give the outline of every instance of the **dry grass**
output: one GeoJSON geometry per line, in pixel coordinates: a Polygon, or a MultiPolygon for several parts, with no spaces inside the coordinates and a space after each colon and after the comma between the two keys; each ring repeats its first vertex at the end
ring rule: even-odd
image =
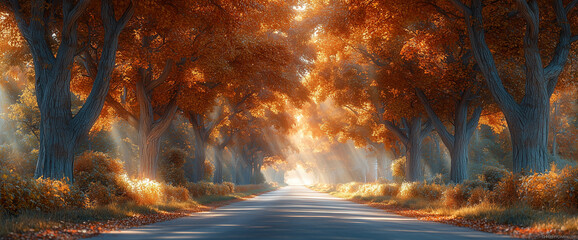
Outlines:
{"type": "Polygon", "coordinates": [[[241,200],[249,196],[276,189],[271,185],[262,184],[258,185],[249,185],[250,190],[222,195],[211,195],[201,196],[197,198],[191,198],[185,201],[171,201],[153,204],[142,204],[142,202],[131,201],[104,205],[94,205],[86,208],[74,209],[66,209],[49,212],[33,210],[25,210],[16,215],[0,212],[0,238],[12,232],[24,232],[32,230],[36,231],[45,229],[64,228],[72,224],[81,224],[87,222],[105,222],[111,220],[128,218],[138,216],[181,211],[187,210],[188,211],[202,209],[211,209],[206,205],[219,205],[228,201],[241,200]]]}
{"type": "Polygon", "coordinates": [[[456,185],[444,185],[423,182],[403,183],[352,183],[333,185],[327,184],[312,186],[314,190],[328,192],[339,197],[357,200],[367,203],[375,203],[384,206],[409,208],[429,213],[458,218],[478,220],[487,220],[495,223],[517,225],[515,226],[555,230],[578,233],[578,168],[568,167],[559,171],[554,167],[550,172],[525,176],[518,176],[508,173],[493,174],[493,172],[486,174],[479,180],[469,181],[456,185]],[[496,175],[502,175],[501,179],[496,180],[496,175]]]}

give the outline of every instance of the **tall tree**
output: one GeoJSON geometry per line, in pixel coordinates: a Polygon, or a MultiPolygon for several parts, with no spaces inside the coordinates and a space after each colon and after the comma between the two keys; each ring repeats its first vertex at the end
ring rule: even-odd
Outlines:
{"type": "Polygon", "coordinates": [[[79,139],[87,134],[97,119],[103,107],[114,67],[119,35],[134,13],[133,3],[129,2],[120,19],[115,13],[115,8],[120,7],[111,0],[102,0],[100,4],[100,18],[104,31],[101,35],[104,39],[103,44],[98,46],[99,60],[90,95],[80,110],[74,116],[71,110],[71,96],[70,83],[73,77],[71,69],[80,53],[88,51],[81,44],[79,40],[79,26],[83,17],[97,11],[90,0],[74,1],[49,1],[43,0],[31,1],[31,5],[23,5],[17,0],[1,1],[10,8],[12,15],[16,20],[18,27],[30,50],[33,60],[35,72],[35,88],[38,105],[41,114],[40,131],[40,150],[35,176],[58,179],[65,177],[73,181],[74,149],[79,139]],[[61,9],[61,14],[56,13],[61,9]]]}
{"type": "Polygon", "coordinates": [[[548,167],[547,149],[548,143],[548,125],[550,104],[549,100],[555,89],[560,75],[566,64],[572,42],[578,39],[572,35],[571,26],[568,16],[576,6],[576,1],[572,1],[565,6],[562,0],[544,1],[530,0],[515,0],[517,14],[522,17],[525,27],[523,42],[525,81],[525,91],[522,99],[518,102],[505,88],[502,77],[496,65],[495,58],[486,40],[486,30],[484,9],[493,8],[501,3],[497,2],[484,4],[482,0],[471,0],[468,5],[459,0],[450,1],[463,14],[472,50],[477,63],[486,81],[489,90],[502,111],[507,121],[512,143],[514,172],[545,172],[548,167]],[[544,17],[553,14],[558,28],[558,39],[551,41],[556,46],[551,56],[544,58],[543,49],[540,45],[541,31],[541,22],[551,21],[544,17]],[[546,4],[550,5],[553,12],[548,13],[546,4]],[[550,59],[544,68],[546,58],[550,59]]]}

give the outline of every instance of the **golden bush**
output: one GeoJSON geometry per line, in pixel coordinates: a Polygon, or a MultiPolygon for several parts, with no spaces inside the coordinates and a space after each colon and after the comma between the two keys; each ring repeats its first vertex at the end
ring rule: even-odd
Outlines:
{"type": "Polygon", "coordinates": [[[204,182],[192,183],[190,182],[185,186],[193,197],[197,197],[209,195],[227,195],[235,192],[235,186],[231,183],[215,184],[211,182],[204,182]]]}
{"type": "Polygon", "coordinates": [[[487,200],[489,192],[489,191],[481,187],[476,187],[470,191],[469,197],[467,201],[467,204],[471,206],[477,205],[487,200]]]}
{"type": "Polygon", "coordinates": [[[535,174],[522,177],[519,181],[518,194],[521,201],[532,208],[537,209],[549,210],[555,208],[558,204],[557,197],[558,193],[558,189],[557,185],[560,183],[559,176],[555,169],[546,173],[535,173],[535,174]]]}
{"type": "Polygon", "coordinates": [[[181,202],[187,201],[191,199],[190,196],[189,192],[185,187],[179,186],[174,186],[166,184],[164,186],[163,184],[162,192],[164,196],[165,201],[170,202],[172,201],[181,202]]]}
{"type": "Polygon", "coordinates": [[[493,190],[490,195],[492,201],[498,204],[505,206],[511,206],[515,204],[515,203],[519,201],[518,191],[517,189],[519,185],[518,177],[511,173],[507,173],[505,177],[500,180],[495,186],[493,190]]]}
{"type": "Polygon", "coordinates": [[[70,185],[65,181],[46,179],[41,179],[24,178],[13,172],[2,171],[0,174],[0,206],[8,212],[12,214],[17,214],[24,210],[29,210],[52,211],[71,208],[80,208],[84,207],[86,202],[84,194],[74,186],[70,185]]]}
{"type": "Polygon", "coordinates": [[[458,184],[454,186],[450,186],[444,191],[443,196],[443,202],[445,206],[452,208],[458,208],[464,206],[468,201],[468,189],[461,184],[458,184]]]}
{"type": "Polygon", "coordinates": [[[419,183],[417,182],[405,182],[401,184],[398,196],[399,197],[403,199],[408,199],[418,197],[419,195],[418,187],[419,183]]]}
{"type": "Polygon", "coordinates": [[[111,158],[103,153],[88,151],[76,157],[74,167],[75,181],[74,185],[78,186],[81,191],[86,192],[91,202],[98,204],[108,204],[114,201],[121,201],[127,197],[127,193],[129,190],[129,184],[127,180],[122,177],[127,174],[120,160],[111,158]],[[95,190],[91,188],[95,186],[95,190]]]}
{"type": "Polygon", "coordinates": [[[392,174],[394,178],[396,178],[397,181],[404,181],[405,179],[405,172],[406,158],[405,156],[394,160],[392,164],[392,174]]]}
{"type": "Polygon", "coordinates": [[[185,176],[183,168],[186,156],[186,152],[184,150],[177,148],[171,148],[165,153],[162,161],[159,168],[160,171],[160,175],[163,180],[169,184],[177,186],[183,186],[187,183],[185,176]]]}
{"type": "Polygon", "coordinates": [[[571,212],[578,212],[578,167],[568,166],[562,170],[559,176],[559,182],[555,183],[558,187],[559,208],[564,209],[571,212]]]}

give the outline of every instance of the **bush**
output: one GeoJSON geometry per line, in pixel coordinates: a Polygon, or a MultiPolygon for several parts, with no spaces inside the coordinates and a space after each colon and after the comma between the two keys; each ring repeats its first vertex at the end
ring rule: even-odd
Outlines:
{"type": "Polygon", "coordinates": [[[489,190],[493,190],[498,183],[505,177],[507,176],[509,172],[507,170],[500,168],[490,166],[486,166],[483,170],[482,174],[479,176],[480,180],[486,182],[488,185],[489,190]]]}
{"type": "Polygon", "coordinates": [[[240,185],[236,185],[235,188],[235,192],[245,192],[263,189],[274,187],[276,186],[270,183],[265,183],[263,184],[258,184],[240,185]]]}
{"type": "Polygon", "coordinates": [[[444,193],[444,199],[443,197],[444,205],[451,208],[458,208],[464,206],[468,201],[468,196],[469,194],[467,188],[463,186],[465,185],[459,184],[456,185],[448,187],[444,193]]]}
{"type": "Polygon", "coordinates": [[[392,164],[392,174],[396,181],[401,182],[405,180],[405,172],[406,158],[405,156],[394,160],[392,164]]]}
{"type": "Polygon", "coordinates": [[[546,173],[537,173],[523,177],[519,180],[518,193],[520,200],[531,208],[543,210],[550,210],[557,206],[557,197],[558,189],[557,185],[559,182],[559,176],[555,169],[546,173]]]}
{"type": "Polygon", "coordinates": [[[384,196],[396,196],[399,194],[400,188],[400,184],[394,183],[392,184],[387,184],[383,185],[382,194],[384,196]]]}
{"type": "Polygon", "coordinates": [[[163,200],[163,196],[162,185],[159,183],[148,179],[144,179],[132,181],[125,175],[126,181],[130,183],[130,188],[127,194],[129,198],[135,202],[140,205],[149,205],[154,204],[163,200]]]}
{"type": "Polygon", "coordinates": [[[338,191],[346,193],[355,193],[359,191],[359,187],[364,184],[357,182],[349,182],[351,183],[342,184],[338,185],[338,191]]]}
{"type": "Polygon", "coordinates": [[[444,188],[442,185],[434,183],[429,184],[427,183],[421,183],[423,184],[418,184],[418,196],[429,200],[436,200],[441,198],[443,194],[444,190],[444,188]]]}
{"type": "Polygon", "coordinates": [[[487,201],[489,193],[489,191],[485,189],[480,187],[476,187],[470,191],[470,195],[467,202],[469,206],[474,206],[482,203],[483,202],[487,201]]]}
{"type": "Polygon", "coordinates": [[[505,177],[497,183],[491,193],[491,197],[492,201],[498,204],[505,206],[513,206],[518,200],[518,189],[519,183],[518,179],[515,175],[511,173],[507,173],[505,177]]]}
{"type": "Polygon", "coordinates": [[[75,173],[75,184],[81,191],[85,192],[93,203],[101,205],[108,204],[114,202],[126,200],[129,191],[130,183],[121,161],[117,159],[113,159],[107,156],[103,153],[88,151],[75,158],[74,175],[75,173]]]}
{"type": "Polygon", "coordinates": [[[419,196],[418,187],[419,183],[417,182],[405,182],[401,184],[400,190],[398,196],[403,199],[407,199],[414,198],[419,196]]]}
{"type": "Polygon", "coordinates": [[[569,211],[574,212],[578,212],[578,167],[566,166],[561,172],[559,176],[558,190],[559,196],[559,207],[563,209],[567,209],[569,211]]]}
{"type": "Polygon", "coordinates": [[[185,176],[183,168],[185,162],[186,156],[186,152],[181,149],[177,148],[171,148],[163,155],[165,155],[160,165],[160,175],[163,180],[169,184],[176,186],[185,186],[186,182],[185,176]]]}
{"type": "Polygon", "coordinates": [[[180,186],[174,186],[170,185],[166,184],[168,185],[164,185],[162,189],[162,193],[166,202],[174,202],[172,201],[179,202],[183,202],[188,201],[191,199],[189,191],[184,187],[180,186]]]}
{"type": "Polygon", "coordinates": [[[190,193],[193,197],[197,197],[209,195],[227,195],[235,192],[235,185],[229,182],[221,184],[215,184],[211,182],[205,182],[193,183],[189,182],[186,187],[190,193]]]}
{"type": "Polygon", "coordinates": [[[215,168],[214,169],[214,165],[209,161],[204,161],[204,167],[203,180],[209,182],[207,181],[211,181],[213,177],[215,168]]]}
{"type": "Polygon", "coordinates": [[[85,196],[78,188],[70,185],[65,181],[46,179],[41,179],[23,178],[16,173],[3,171],[0,174],[1,179],[0,184],[0,206],[6,211],[11,214],[17,214],[25,210],[37,210],[49,212],[50,211],[73,208],[81,208],[86,205],[85,196]]]}

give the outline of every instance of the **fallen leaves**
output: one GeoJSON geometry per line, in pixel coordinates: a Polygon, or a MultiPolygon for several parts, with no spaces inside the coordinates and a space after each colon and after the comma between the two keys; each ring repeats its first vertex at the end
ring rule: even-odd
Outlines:
{"type": "Polygon", "coordinates": [[[19,233],[10,233],[5,239],[62,239],[66,240],[93,237],[105,232],[115,231],[160,222],[166,221],[182,217],[189,216],[194,213],[207,211],[236,202],[242,201],[259,195],[271,191],[271,190],[255,194],[224,201],[219,201],[189,209],[172,212],[165,212],[143,215],[136,215],[128,218],[111,220],[100,222],[85,222],[79,223],[61,222],[59,226],[54,226],[53,228],[40,230],[34,229],[19,233]]]}
{"type": "Polygon", "coordinates": [[[532,227],[523,227],[505,224],[501,224],[483,219],[477,220],[473,219],[469,219],[439,214],[418,210],[406,208],[395,205],[382,202],[374,202],[361,199],[351,198],[350,201],[367,205],[371,207],[380,209],[403,216],[412,217],[422,221],[431,221],[454,225],[456,226],[465,227],[485,232],[508,235],[519,238],[532,239],[578,239],[578,235],[574,232],[558,230],[559,229],[543,229],[532,227]]]}

